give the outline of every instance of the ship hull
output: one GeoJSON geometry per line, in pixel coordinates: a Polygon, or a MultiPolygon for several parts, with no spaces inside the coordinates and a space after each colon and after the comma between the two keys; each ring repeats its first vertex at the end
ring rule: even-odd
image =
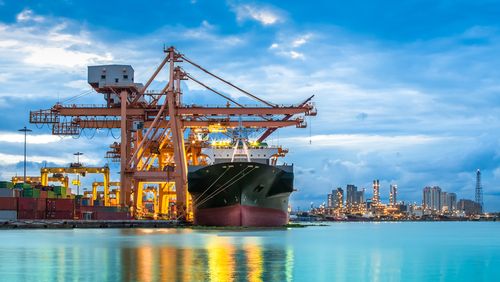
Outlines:
{"type": "Polygon", "coordinates": [[[277,209],[238,205],[234,205],[225,207],[199,209],[196,211],[195,220],[195,225],[212,226],[240,226],[263,227],[269,227],[282,226],[288,223],[288,212],[277,209]]]}
{"type": "Polygon", "coordinates": [[[242,162],[222,163],[209,166],[191,168],[188,174],[188,189],[193,199],[194,213],[194,223],[198,225],[211,226],[246,226],[263,227],[282,226],[288,222],[288,200],[293,188],[293,166],[270,166],[266,164],[242,162]]]}

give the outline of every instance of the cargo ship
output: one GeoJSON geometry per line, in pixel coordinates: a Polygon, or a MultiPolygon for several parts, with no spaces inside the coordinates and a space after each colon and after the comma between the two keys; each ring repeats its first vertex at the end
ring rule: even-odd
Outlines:
{"type": "Polygon", "coordinates": [[[279,147],[272,147],[264,143],[257,144],[249,142],[242,138],[237,138],[230,141],[215,143],[204,149],[204,153],[210,161],[209,165],[201,166],[190,166],[188,173],[188,189],[193,199],[194,221],[195,225],[212,226],[242,226],[265,227],[283,226],[288,223],[288,206],[289,197],[293,190],[293,165],[277,165],[277,158],[283,156],[287,152],[279,147]]]}

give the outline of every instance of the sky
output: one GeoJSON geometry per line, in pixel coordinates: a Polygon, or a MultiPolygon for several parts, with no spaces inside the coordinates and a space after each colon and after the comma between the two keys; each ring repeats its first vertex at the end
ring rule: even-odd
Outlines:
{"type": "MultiPolygon", "coordinates": [[[[322,204],[332,189],[352,184],[367,190],[366,198],[371,198],[371,181],[380,179],[382,201],[388,202],[390,184],[397,184],[399,200],[421,203],[423,187],[438,185],[445,191],[457,193],[458,198],[474,199],[475,171],[481,169],[485,210],[500,211],[500,70],[500,4],[496,1],[356,1],[225,1],[191,0],[165,1],[93,1],[49,0],[27,1],[0,0],[0,180],[22,174],[23,138],[17,130],[25,125],[34,130],[28,138],[28,174],[37,175],[43,165],[62,165],[74,160],[73,152],[83,152],[82,162],[89,165],[105,165],[108,161],[104,156],[107,146],[119,137],[119,132],[86,131],[78,138],[53,136],[47,126],[39,128],[29,122],[29,110],[49,109],[56,102],[100,105],[104,101],[99,94],[91,92],[86,80],[88,64],[131,64],[136,71],[135,80],[145,82],[163,58],[163,47],[172,45],[199,64],[256,95],[277,104],[296,104],[313,94],[318,116],[307,119],[308,129],[289,128],[279,129],[267,142],[289,148],[290,152],[284,161],[294,164],[296,192],[291,197],[292,206],[299,209],[322,204]]],[[[186,103],[217,104],[219,100],[190,82],[183,84],[186,103]]],[[[214,81],[186,65],[186,70],[210,86],[214,81]]],[[[217,85],[219,90],[243,102],[249,102],[239,94],[217,85]]],[[[161,89],[167,78],[162,73],[151,89],[161,89]]],[[[110,164],[114,172],[111,179],[118,180],[117,164],[110,164]]],[[[85,183],[95,180],[90,175],[85,183]]]]}

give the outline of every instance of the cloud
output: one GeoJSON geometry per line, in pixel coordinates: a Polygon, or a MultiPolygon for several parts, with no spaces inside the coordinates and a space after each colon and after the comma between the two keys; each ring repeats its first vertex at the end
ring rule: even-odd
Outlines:
{"type": "Polygon", "coordinates": [[[305,35],[304,35],[294,39],[291,44],[293,48],[299,47],[307,43],[311,37],[311,34],[307,34],[305,35]]]}
{"type": "Polygon", "coordinates": [[[305,45],[310,42],[311,38],[313,38],[313,33],[309,32],[299,36],[295,36],[291,37],[287,35],[286,36],[282,34],[278,36],[277,42],[272,43],[268,49],[278,55],[291,58],[292,59],[301,59],[301,60],[305,59],[305,55],[304,55],[303,51],[299,51],[303,45],[305,45]]]}
{"type": "Polygon", "coordinates": [[[31,10],[29,9],[24,9],[21,13],[17,14],[16,18],[17,22],[27,22],[31,21],[36,22],[42,22],[46,19],[44,17],[37,15],[31,10]]]}
{"type": "Polygon", "coordinates": [[[83,67],[89,65],[96,64],[99,62],[110,62],[114,58],[108,53],[101,55],[89,52],[73,51],[57,47],[38,47],[26,47],[24,50],[28,53],[24,60],[25,63],[39,66],[59,66],[71,68],[72,67],[83,67]]]}
{"type": "MultiPolygon", "coordinates": [[[[50,162],[58,164],[64,164],[68,163],[68,160],[63,158],[51,156],[30,156],[29,158],[30,162],[36,162],[41,163],[47,161],[45,162],[50,162]]],[[[0,153],[0,165],[9,165],[16,164],[23,161],[24,159],[24,155],[17,155],[0,153]]]]}
{"type": "Polygon", "coordinates": [[[272,25],[285,21],[284,20],[282,13],[275,9],[268,7],[260,7],[255,5],[247,4],[242,4],[234,6],[235,12],[236,10],[237,20],[241,22],[249,19],[254,20],[265,26],[272,25]]]}
{"type": "Polygon", "coordinates": [[[281,138],[281,142],[295,147],[304,146],[311,147],[309,141],[313,144],[313,149],[319,150],[323,150],[326,148],[339,148],[353,150],[373,151],[388,150],[392,151],[402,147],[425,145],[431,143],[441,142],[445,140],[450,140],[450,137],[425,136],[423,135],[407,135],[393,136],[379,135],[357,134],[331,134],[327,135],[314,135],[306,138],[302,137],[289,137],[281,138]]]}
{"type": "Polygon", "coordinates": [[[64,83],[64,87],[65,86],[76,89],[83,90],[88,90],[91,88],[86,80],[80,79],[82,80],[75,80],[64,83]]]}
{"type": "Polygon", "coordinates": [[[208,21],[204,20],[199,27],[191,28],[180,28],[181,30],[179,37],[185,40],[209,41],[213,42],[224,43],[224,45],[232,45],[230,46],[237,45],[243,43],[243,39],[238,36],[224,36],[224,37],[216,35],[217,28],[209,23],[208,21]]]}
{"type": "MultiPolygon", "coordinates": [[[[61,140],[61,137],[45,134],[28,134],[26,139],[28,144],[45,144],[57,142],[61,140]]],[[[2,132],[0,132],[0,142],[15,143],[24,143],[24,134],[20,133],[2,132]]]]}

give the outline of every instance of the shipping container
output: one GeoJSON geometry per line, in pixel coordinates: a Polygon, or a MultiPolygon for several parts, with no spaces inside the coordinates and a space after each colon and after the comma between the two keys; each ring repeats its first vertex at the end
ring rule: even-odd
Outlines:
{"type": "Polygon", "coordinates": [[[23,197],[28,198],[39,198],[40,196],[40,190],[35,188],[27,188],[23,189],[23,197]]]}
{"type": "Polygon", "coordinates": [[[82,212],[80,217],[79,218],[79,219],[84,220],[92,220],[93,218],[93,212],[88,212],[88,211],[86,212],[82,212]]]}
{"type": "Polygon", "coordinates": [[[18,204],[17,206],[18,201],[17,198],[13,197],[0,197],[0,210],[16,210],[17,212],[18,204]]]}
{"type": "Polygon", "coordinates": [[[0,188],[12,189],[14,188],[14,184],[12,182],[6,181],[0,181],[0,188]]]}
{"type": "Polygon", "coordinates": [[[39,193],[39,198],[41,198],[46,199],[48,196],[47,191],[43,191],[42,189],[39,193]]]}
{"type": "Polygon", "coordinates": [[[73,220],[74,218],[74,211],[47,211],[47,215],[46,218],[49,219],[64,219],[73,220]]]}
{"type": "Polygon", "coordinates": [[[45,211],[41,211],[25,210],[18,210],[18,219],[45,219],[46,216],[45,211]]]}
{"type": "Polygon", "coordinates": [[[46,207],[46,199],[32,198],[18,198],[18,211],[41,211],[45,213],[46,207]]]}
{"type": "Polygon", "coordinates": [[[26,183],[18,183],[14,185],[15,188],[24,189],[31,188],[31,185],[26,183]]]}
{"type": "Polygon", "coordinates": [[[81,200],[81,206],[89,206],[93,205],[93,201],[92,199],[84,198],[82,199],[81,200]]]}
{"type": "Polygon", "coordinates": [[[18,198],[22,196],[22,190],[17,189],[13,189],[14,195],[14,197],[18,198]]]}
{"type": "Polygon", "coordinates": [[[66,187],[60,186],[54,186],[53,189],[54,193],[59,196],[63,196],[65,199],[66,193],[67,195],[66,187]]]}
{"type": "Polygon", "coordinates": [[[100,200],[100,199],[98,200],[94,200],[93,202],[93,206],[104,206],[104,200],[100,200]]]}
{"type": "Polygon", "coordinates": [[[0,221],[10,221],[8,220],[16,221],[18,216],[17,210],[0,210],[0,221]]]}
{"type": "Polygon", "coordinates": [[[93,218],[97,220],[126,220],[130,219],[129,214],[128,212],[107,212],[99,211],[93,213],[93,218]]]}
{"type": "Polygon", "coordinates": [[[0,197],[15,197],[15,190],[7,188],[0,188],[0,197]]]}
{"type": "Polygon", "coordinates": [[[74,200],[70,199],[48,199],[46,200],[47,204],[47,208],[45,208],[49,211],[74,211],[75,205],[74,200]]]}

